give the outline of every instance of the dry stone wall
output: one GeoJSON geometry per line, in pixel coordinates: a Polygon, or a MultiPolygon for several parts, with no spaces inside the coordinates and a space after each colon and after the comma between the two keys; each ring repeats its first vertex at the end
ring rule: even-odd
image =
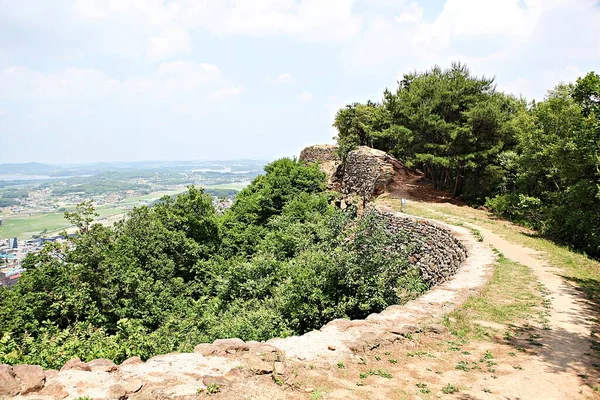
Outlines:
{"type": "Polygon", "coordinates": [[[380,213],[381,216],[390,232],[406,237],[406,242],[395,244],[399,247],[411,246],[416,247],[416,251],[409,258],[410,262],[418,267],[425,282],[430,286],[434,286],[443,282],[455,274],[461,264],[467,257],[467,250],[464,244],[453,235],[448,229],[428,220],[411,218],[391,213],[380,213]]]}
{"type": "Polygon", "coordinates": [[[343,357],[352,357],[379,345],[400,340],[421,329],[425,318],[448,312],[486,282],[494,256],[490,250],[474,240],[466,229],[446,226],[432,221],[412,218],[383,209],[379,214],[392,233],[401,233],[405,240],[396,243],[397,249],[407,246],[416,247],[409,260],[420,269],[425,282],[435,287],[423,296],[404,305],[391,306],[379,314],[373,314],[364,320],[333,320],[319,330],[293,337],[272,339],[266,342],[245,342],[239,339],[220,339],[211,344],[199,344],[193,353],[175,353],[156,356],[145,362],[135,356],[118,365],[106,359],[94,360],[86,363],[77,358],[70,361],[60,370],[44,370],[39,366],[20,365],[16,366],[0,365],[0,398],[47,399],[74,399],[85,396],[91,399],[117,399],[196,398],[197,392],[213,384],[225,387],[232,385],[243,385],[245,381],[257,376],[272,375],[274,380],[286,381],[295,363],[339,362],[343,357]],[[458,272],[457,280],[449,279],[458,272]]]}
{"type": "Polygon", "coordinates": [[[320,167],[328,176],[328,188],[339,191],[346,195],[357,195],[368,200],[384,192],[389,184],[400,176],[406,176],[408,172],[402,163],[390,155],[382,151],[365,146],[360,146],[347,154],[346,162],[342,164],[338,154],[338,147],[334,145],[316,145],[305,148],[300,155],[300,160],[309,163],[318,163],[320,167]]]}

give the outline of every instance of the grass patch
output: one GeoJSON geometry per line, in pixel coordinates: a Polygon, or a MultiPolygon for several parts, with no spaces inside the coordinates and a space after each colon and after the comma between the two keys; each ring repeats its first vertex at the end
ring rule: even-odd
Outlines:
{"type": "Polygon", "coordinates": [[[479,325],[475,321],[482,320],[502,324],[512,323],[530,316],[541,303],[542,299],[536,288],[536,280],[530,269],[523,265],[509,260],[501,256],[496,264],[492,277],[479,296],[471,297],[458,309],[449,314],[446,318],[446,324],[452,333],[462,338],[484,340],[490,336],[492,329],[479,325]]]}

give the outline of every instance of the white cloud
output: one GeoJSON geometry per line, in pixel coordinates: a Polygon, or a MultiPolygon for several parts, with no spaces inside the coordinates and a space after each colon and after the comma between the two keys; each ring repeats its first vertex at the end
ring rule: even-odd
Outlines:
{"type": "Polygon", "coordinates": [[[273,83],[278,84],[290,84],[295,82],[295,78],[289,73],[282,73],[271,79],[269,80],[273,83]]]}
{"type": "Polygon", "coordinates": [[[23,67],[10,67],[0,70],[0,99],[16,101],[60,103],[71,104],[82,107],[87,103],[104,101],[107,105],[113,102],[134,106],[159,105],[170,102],[210,102],[211,96],[226,97],[241,93],[244,88],[235,85],[227,79],[215,65],[188,61],[162,62],[151,74],[133,76],[122,80],[115,79],[98,70],[69,67],[55,73],[46,74],[23,67]]]}
{"type": "Polygon", "coordinates": [[[583,76],[586,73],[574,65],[570,65],[560,69],[550,69],[544,70],[533,76],[527,77],[519,77],[513,80],[498,86],[499,90],[511,93],[517,96],[524,96],[539,101],[543,100],[548,91],[560,83],[565,83],[574,82],[579,77],[583,76]]]}
{"type": "Polygon", "coordinates": [[[423,8],[418,3],[398,2],[393,11],[371,16],[364,20],[364,28],[359,38],[344,43],[341,56],[345,72],[354,75],[366,75],[395,74],[395,79],[407,72],[427,69],[434,65],[448,66],[451,61],[459,60],[465,62],[474,73],[497,77],[497,81],[501,88],[511,87],[513,91],[522,90],[526,96],[538,98],[558,82],[550,80],[560,78],[562,71],[573,65],[579,66],[583,73],[594,66],[600,57],[600,37],[597,32],[600,21],[600,10],[595,0],[446,0],[441,12],[434,18],[426,17],[423,8]]]}
{"type": "Polygon", "coordinates": [[[313,97],[313,94],[309,91],[304,91],[298,96],[298,100],[302,102],[306,103],[311,101],[313,97]]]}
{"type": "Polygon", "coordinates": [[[173,25],[185,28],[205,30],[213,34],[222,35],[265,35],[282,34],[295,36],[303,40],[316,41],[340,41],[359,33],[361,18],[352,11],[353,0],[252,0],[176,0],[165,2],[158,0],[77,0],[75,11],[79,17],[95,20],[128,16],[155,27],[173,25]]]}
{"type": "Polygon", "coordinates": [[[244,88],[240,86],[236,87],[225,87],[220,89],[216,91],[211,92],[211,96],[216,97],[222,97],[237,96],[241,94],[243,92],[244,88]]]}
{"type": "Polygon", "coordinates": [[[71,102],[84,101],[95,101],[104,99],[113,95],[119,90],[121,84],[116,80],[95,69],[70,67],[54,73],[45,74],[23,67],[14,66],[0,70],[0,98],[11,100],[28,100],[53,102],[67,101],[71,102]]]}
{"type": "Polygon", "coordinates": [[[147,56],[152,60],[160,60],[184,54],[190,54],[193,49],[192,42],[189,34],[183,30],[170,28],[164,30],[159,34],[151,37],[148,41],[148,45],[147,56]]]}
{"type": "Polygon", "coordinates": [[[80,17],[98,20],[122,16],[131,16],[140,19],[153,26],[164,26],[172,22],[176,21],[181,14],[181,1],[171,1],[165,2],[161,0],[77,0],[75,4],[75,14],[80,17]]]}

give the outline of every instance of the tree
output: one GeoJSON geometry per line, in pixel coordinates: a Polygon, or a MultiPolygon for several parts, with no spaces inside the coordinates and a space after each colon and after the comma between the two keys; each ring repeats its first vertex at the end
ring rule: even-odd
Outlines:
{"type": "Polygon", "coordinates": [[[407,74],[399,83],[395,93],[385,90],[383,104],[368,103],[364,105],[355,103],[339,111],[334,124],[338,130],[338,143],[344,152],[353,145],[367,145],[389,152],[404,162],[407,166],[421,168],[437,188],[450,190],[456,196],[464,195],[481,199],[483,194],[465,193],[465,181],[472,175],[476,178],[492,172],[487,168],[512,140],[512,133],[509,122],[518,109],[525,105],[510,97],[496,92],[493,79],[474,76],[463,64],[453,63],[450,68],[444,70],[438,67],[424,72],[407,74]]]}
{"type": "Polygon", "coordinates": [[[95,219],[99,214],[95,210],[93,204],[93,200],[90,200],[77,204],[74,212],[64,211],[64,218],[72,224],[78,228],[80,234],[84,234],[88,233],[91,225],[95,219]]]}

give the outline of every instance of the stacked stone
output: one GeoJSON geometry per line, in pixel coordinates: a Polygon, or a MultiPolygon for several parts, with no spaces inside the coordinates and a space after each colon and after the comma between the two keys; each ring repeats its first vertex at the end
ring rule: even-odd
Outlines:
{"type": "Polygon", "coordinates": [[[357,195],[367,201],[384,192],[388,186],[399,173],[405,173],[405,168],[400,162],[390,155],[382,151],[364,146],[360,146],[347,154],[346,162],[342,164],[338,154],[338,147],[334,145],[315,145],[303,149],[300,155],[300,160],[306,163],[318,163],[322,171],[326,172],[328,179],[328,188],[339,191],[346,195],[357,195]]]}
{"type": "Polygon", "coordinates": [[[399,216],[395,214],[381,213],[381,217],[390,233],[405,239],[396,243],[396,250],[409,249],[409,261],[418,268],[425,283],[430,287],[440,284],[456,273],[461,264],[467,257],[467,250],[463,243],[459,240],[447,229],[429,221],[399,216]]]}

